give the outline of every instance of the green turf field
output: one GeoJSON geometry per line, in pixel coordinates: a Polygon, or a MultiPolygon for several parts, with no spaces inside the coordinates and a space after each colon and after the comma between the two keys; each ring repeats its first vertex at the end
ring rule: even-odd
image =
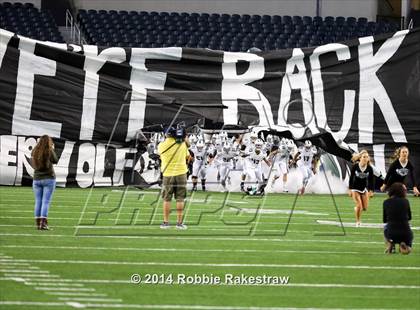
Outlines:
{"type": "MultiPolygon", "coordinates": [[[[383,254],[384,248],[381,224],[383,194],[377,194],[371,201],[369,209],[362,217],[362,227],[354,228],[353,203],[348,196],[308,195],[297,197],[294,209],[295,195],[277,194],[261,198],[221,193],[196,193],[188,199],[186,207],[186,231],[158,229],[162,216],[161,203],[157,192],[132,189],[56,189],[48,218],[53,231],[36,231],[33,222],[33,194],[30,188],[0,187],[0,309],[71,309],[84,308],[107,309],[259,309],[311,308],[316,309],[420,309],[420,252],[415,243],[420,236],[419,230],[415,230],[414,251],[408,256],[383,254]],[[178,276],[182,280],[195,275],[200,278],[220,277],[222,283],[213,285],[178,283],[178,276]],[[224,283],[226,274],[244,277],[249,283],[237,280],[242,284],[224,283]],[[272,278],[263,285],[252,283],[249,276],[272,278]],[[142,282],[138,284],[130,283],[132,274],[140,274],[142,282]],[[274,279],[289,282],[277,285],[274,279]],[[339,224],[341,218],[344,228],[339,224]]],[[[420,199],[410,198],[413,216],[412,227],[420,227],[420,199]]]]}

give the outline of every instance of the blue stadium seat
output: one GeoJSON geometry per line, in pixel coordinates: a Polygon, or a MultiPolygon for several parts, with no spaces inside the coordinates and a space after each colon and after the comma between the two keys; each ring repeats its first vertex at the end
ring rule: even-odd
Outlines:
{"type": "MultiPolygon", "coordinates": [[[[392,31],[398,27],[384,22],[378,24],[369,22],[364,18],[346,17],[340,16],[336,17],[328,16],[324,20],[320,17],[302,16],[256,15],[222,14],[162,12],[139,12],[133,11],[120,13],[100,10],[96,12],[81,10],[78,15],[78,19],[81,24],[81,29],[86,33],[90,43],[94,43],[93,38],[101,45],[107,39],[114,39],[115,30],[119,31],[118,43],[124,43],[128,46],[143,44],[149,44],[149,46],[169,46],[173,45],[202,48],[206,47],[236,51],[243,51],[252,46],[258,47],[264,50],[297,46],[304,47],[344,40],[362,35],[377,34],[392,31]],[[92,31],[92,29],[100,29],[104,31],[92,31]]],[[[14,27],[18,27],[17,17],[14,15],[9,19],[13,20],[14,27]]],[[[26,31],[27,24],[21,23],[21,31],[26,31]]],[[[4,23],[5,18],[0,14],[0,23],[4,23]]],[[[27,18],[20,15],[24,22],[27,18]]]]}
{"type": "Polygon", "coordinates": [[[31,3],[15,3],[5,2],[0,5],[0,27],[13,32],[35,39],[53,41],[62,42],[63,40],[53,19],[49,12],[40,11],[31,3]]]}
{"type": "Polygon", "coordinates": [[[284,24],[292,24],[292,17],[288,15],[284,15],[286,16],[283,16],[282,21],[284,24]]]}
{"type": "Polygon", "coordinates": [[[323,22],[322,18],[323,17],[317,16],[313,18],[313,25],[318,26],[323,25],[323,22]]]}
{"type": "Polygon", "coordinates": [[[361,18],[358,18],[357,22],[359,25],[363,25],[368,23],[368,22],[367,18],[363,17],[359,17],[361,18]]]}

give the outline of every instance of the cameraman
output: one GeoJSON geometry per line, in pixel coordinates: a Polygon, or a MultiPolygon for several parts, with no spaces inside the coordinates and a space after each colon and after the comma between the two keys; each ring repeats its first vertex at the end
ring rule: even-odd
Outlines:
{"type": "Polygon", "coordinates": [[[188,150],[189,142],[186,136],[183,128],[179,127],[175,128],[171,127],[165,130],[165,140],[158,145],[158,151],[161,161],[161,169],[163,177],[162,187],[163,209],[163,222],[160,226],[161,229],[165,229],[169,228],[169,217],[171,205],[171,200],[173,195],[175,196],[177,212],[177,223],[176,228],[184,230],[188,228],[183,223],[183,214],[184,200],[186,196],[187,174],[188,168],[186,162],[190,155],[188,150]]]}

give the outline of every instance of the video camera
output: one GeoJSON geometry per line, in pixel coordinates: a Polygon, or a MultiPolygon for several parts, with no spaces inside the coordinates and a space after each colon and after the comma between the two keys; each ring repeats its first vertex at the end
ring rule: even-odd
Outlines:
{"type": "Polygon", "coordinates": [[[165,131],[165,135],[166,134],[176,139],[176,143],[183,143],[186,136],[186,131],[184,125],[180,124],[176,124],[178,125],[175,127],[172,126],[167,128],[165,131]]]}

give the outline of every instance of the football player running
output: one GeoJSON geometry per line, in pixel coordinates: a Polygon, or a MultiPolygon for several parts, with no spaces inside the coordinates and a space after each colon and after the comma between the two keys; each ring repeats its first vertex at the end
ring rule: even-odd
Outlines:
{"type": "Polygon", "coordinates": [[[193,161],[192,175],[193,191],[197,191],[197,187],[198,179],[199,177],[201,180],[202,190],[205,191],[208,161],[211,156],[208,150],[202,140],[199,140],[195,146],[189,150],[193,153],[194,163],[193,161]]]}
{"type": "Polygon", "coordinates": [[[217,163],[218,171],[220,178],[220,183],[223,187],[223,191],[227,191],[226,184],[226,180],[229,180],[229,174],[230,172],[233,168],[233,161],[236,155],[232,150],[228,142],[224,143],[222,147],[222,151],[217,153],[213,161],[217,163]]]}
{"type": "Polygon", "coordinates": [[[288,192],[287,183],[289,168],[289,164],[290,154],[291,150],[289,149],[285,140],[282,140],[280,144],[277,149],[272,152],[269,157],[272,163],[272,167],[275,171],[273,181],[272,179],[271,187],[274,187],[276,180],[282,176],[283,180],[283,185],[282,192],[288,192]]]}
{"type": "Polygon", "coordinates": [[[300,194],[303,195],[308,184],[310,180],[316,172],[316,159],[317,151],[316,147],[312,145],[311,141],[306,140],[303,146],[300,147],[294,158],[295,163],[296,162],[299,169],[303,177],[302,186],[300,190],[300,194]]]}
{"type": "Polygon", "coordinates": [[[269,167],[270,163],[267,158],[265,153],[263,151],[263,142],[261,139],[257,139],[255,143],[255,147],[253,151],[246,157],[245,162],[245,167],[244,171],[246,176],[248,176],[250,180],[255,181],[258,187],[257,194],[264,195],[266,183],[264,182],[264,178],[262,170],[262,164],[263,160],[269,167]]]}

